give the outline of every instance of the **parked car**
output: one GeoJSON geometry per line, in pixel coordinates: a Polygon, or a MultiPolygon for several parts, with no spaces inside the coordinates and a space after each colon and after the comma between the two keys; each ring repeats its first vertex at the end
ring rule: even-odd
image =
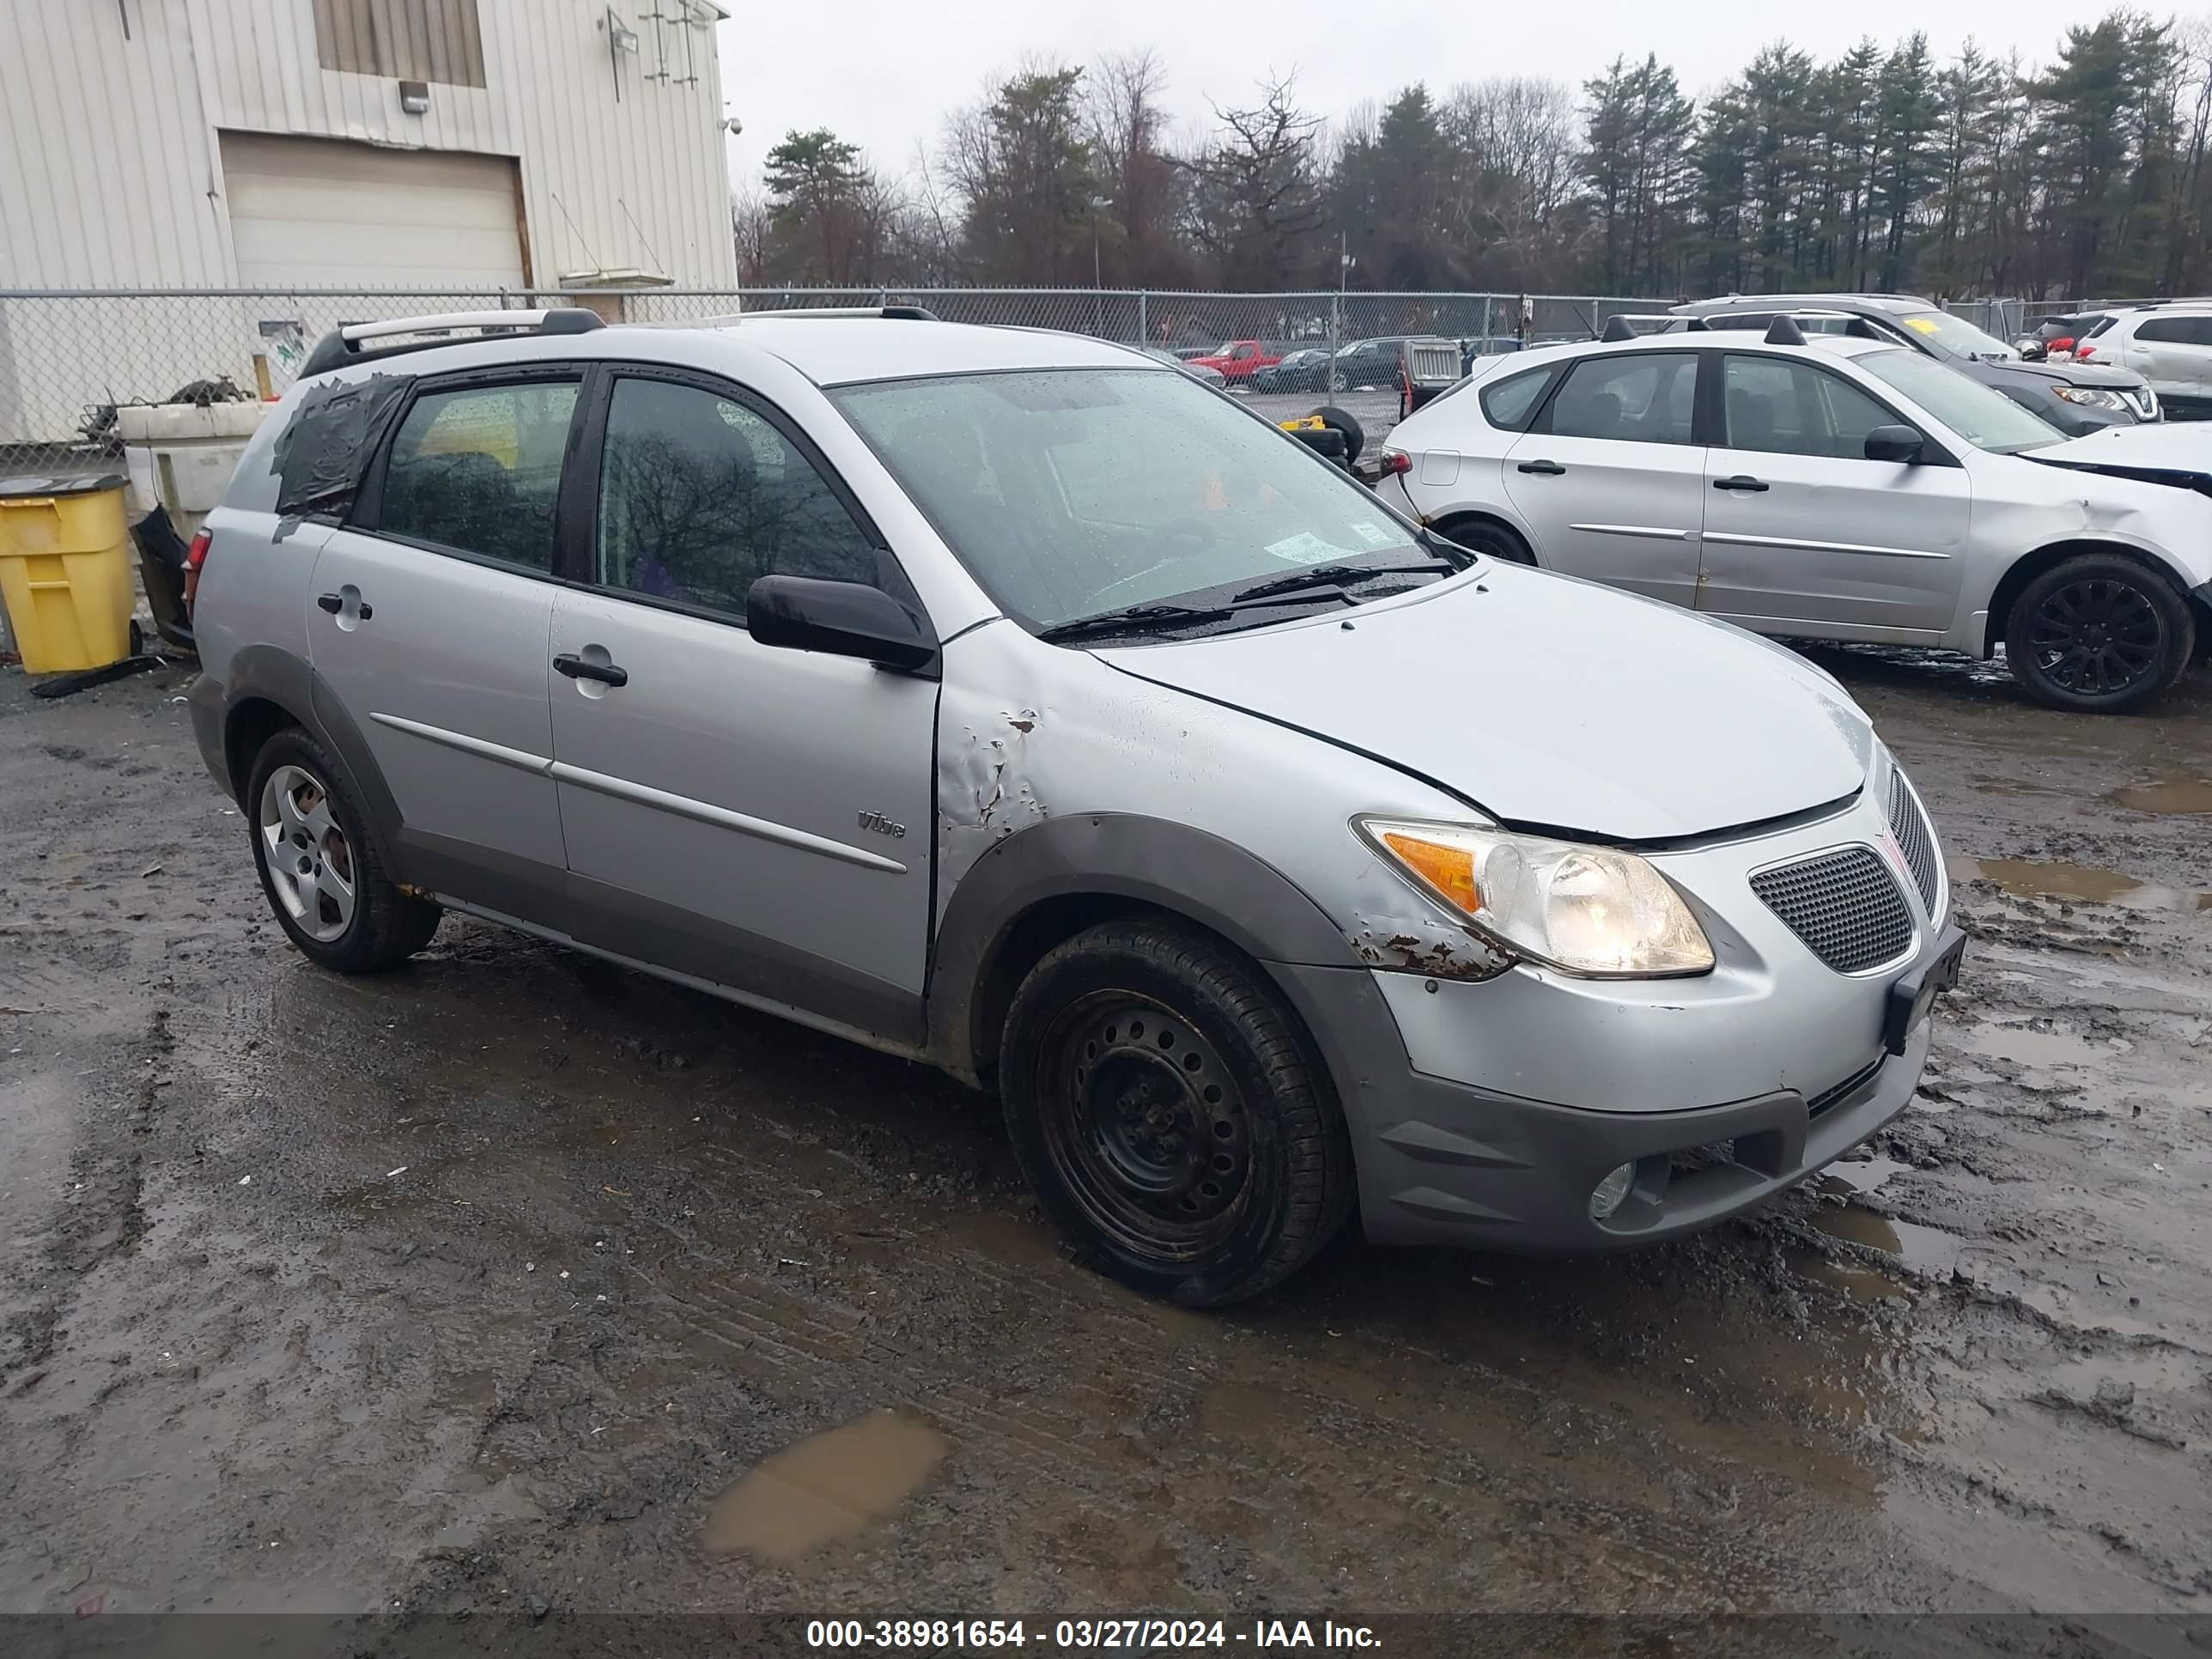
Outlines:
{"type": "Polygon", "coordinates": [[[1225,378],[1219,370],[1194,358],[1187,358],[1164,348],[1140,348],[1146,356],[1175,368],[1202,383],[1218,389],[1226,386],[1225,378]]]}
{"type": "Polygon", "coordinates": [[[249,852],[280,928],[314,963],[348,974],[392,967],[459,909],[995,1087],[1022,1166],[1080,1258],[1146,1291],[1195,1305],[1248,1297],[1294,1272],[1355,1213],[1373,1238],[1533,1250],[1613,1249],[1680,1236],[1759,1203],[1839,1156],[1906,1107],[1929,1047],[1926,1009],[1959,963],[1941,849],[1911,782],[1832,678],[1752,635],[1465,551],[1419,529],[1281,431],[1133,350],[1072,335],[818,312],[689,328],[600,328],[586,312],[512,312],[351,327],[326,341],[254,439],[196,555],[202,675],[190,708],[209,769],[240,805],[249,852]],[[1535,684],[1500,719],[1435,718],[1535,684]],[[404,331],[487,324],[507,332],[423,343],[404,331]]]}
{"type": "Polygon", "coordinates": [[[1326,348],[1301,348],[1286,353],[1279,362],[1253,374],[1250,389],[1259,392],[1292,392],[1326,390],[1328,382],[1327,370],[1331,354],[1326,348]]]}
{"type": "Polygon", "coordinates": [[[2014,343],[2024,360],[2031,362],[2071,362],[2075,346],[2112,313],[2106,312],[2092,312],[2073,315],[2047,317],[2039,322],[2033,331],[2014,343]]]}
{"type": "Polygon", "coordinates": [[[2075,365],[2095,364],[2145,377],[2171,419],[2190,421],[2212,417],[2212,301],[2188,301],[2124,308],[2103,314],[2074,343],[2072,361],[2075,365]]]}
{"type": "Polygon", "coordinates": [[[2112,713],[2137,707],[2184,672],[2212,615],[2212,508],[2203,471],[2161,471],[2148,451],[2196,447],[2182,432],[2120,428],[2069,441],[2019,405],[1923,356],[1879,338],[1802,333],[1784,317],[1763,337],[1728,331],[1620,339],[1492,360],[1474,380],[1399,425],[1376,460],[1385,498],[1463,545],[1627,588],[1771,635],[1938,647],[1988,658],[2002,644],[2008,665],[2033,696],[2058,708],[2112,713]]]}
{"type": "Polygon", "coordinates": [[[1188,360],[1188,364],[1213,369],[1235,388],[1250,390],[1249,384],[1255,374],[1280,362],[1282,352],[1266,343],[1253,339],[1225,343],[1215,352],[1188,360]]]}
{"type": "Polygon", "coordinates": [[[1402,353],[1406,337],[1383,337],[1349,342],[1338,349],[1334,362],[1337,389],[1344,391],[1374,389],[1399,390],[1401,386],[1402,353]]]}
{"type": "Polygon", "coordinates": [[[2138,373],[2081,362],[2025,362],[2015,349],[1925,299],[1905,295],[1735,295],[1675,307],[1671,313],[1708,327],[1764,331],[1777,315],[1790,314],[1805,333],[1856,331],[1911,349],[2009,397],[2067,435],[2080,436],[2106,427],[2159,419],[2159,398],[2138,373]]]}

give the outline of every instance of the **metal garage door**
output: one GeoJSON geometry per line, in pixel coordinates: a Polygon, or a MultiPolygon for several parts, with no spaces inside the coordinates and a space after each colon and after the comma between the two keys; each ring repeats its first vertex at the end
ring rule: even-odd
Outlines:
{"type": "Polygon", "coordinates": [[[465,153],[394,149],[342,141],[225,132],[220,142],[240,283],[246,286],[388,287],[409,284],[469,288],[526,285],[514,159],[465,153]]]}

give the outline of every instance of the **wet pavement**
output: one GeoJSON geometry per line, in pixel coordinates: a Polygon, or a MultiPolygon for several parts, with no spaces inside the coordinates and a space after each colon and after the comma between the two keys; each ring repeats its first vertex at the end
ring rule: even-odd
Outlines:
{"type": "Polygon", "coordinates": [[[2212,1598],[2212,671],[2136,719],[2063,718],[2027,704],[1999,672],[1904,653],[1820,650],[1911,768],[1941,826],[1973,946],[1919,1101],[1870,1147],[1753,1218],[1635,1257],[1551,1263],[1341,1244],[1279,1292],[1220,1316],[1154,1306],[1065,1263],[1021,1187],[991,1103],[926,1071],[459,918],[406,972],[348,981],[310,968],[265,916],[239,817],[202,775],[172,672],[47,706],[0,694],[0,1610],[926,1609],[980,1615],[1136,1611],[1913,1609],[2206,1612],[2212,1598]]]}

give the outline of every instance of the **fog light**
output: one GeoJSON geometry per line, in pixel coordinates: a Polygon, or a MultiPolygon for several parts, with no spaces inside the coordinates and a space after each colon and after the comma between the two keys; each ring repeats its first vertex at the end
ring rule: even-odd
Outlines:
{"type": "Polygon", "coordinates": [[[1613,1215],[1628,1195],[1635,1176],[1635,1165],[1632,1163],[1619,1166],[1606,1175],[1593,1189],[1589,1200],[1589,1213],[1594,1221],[1605,1221],[1613,1215]]]}

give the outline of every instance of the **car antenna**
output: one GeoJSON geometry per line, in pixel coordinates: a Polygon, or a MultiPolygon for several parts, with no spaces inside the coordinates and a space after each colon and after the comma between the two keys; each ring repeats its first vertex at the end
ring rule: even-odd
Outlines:
{"type": "Polygon", "coordinates": [[[1772,344],[1802,346],[1807,343],[1806,337],[1794,319],[1787,314],[1775,316],[1765,337],[1765,343],[1772,344]]]}
{"type": "Polygon", "coordinates": [[[1601,342],[1616,343],[1634,340],[1638,337],[1625,314],[1616,313],[1608,319],[1600,337],[1601,342]]]}

